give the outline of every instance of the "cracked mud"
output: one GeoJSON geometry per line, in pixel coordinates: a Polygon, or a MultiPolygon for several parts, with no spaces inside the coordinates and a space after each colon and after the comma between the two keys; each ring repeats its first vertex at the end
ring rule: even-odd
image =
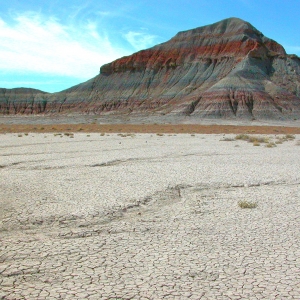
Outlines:
{"type": "Polygon", "coordinates": [[[228,299],[300,299],[300,159],[300,147],[292,140],[274,148],[257,147],[242,141],[220,142],[224,135],[195,135],[159,136],[147,134],[140,134],[133,137],[121,137],[114,134],[102,136],[98,134],[75,134],[73,138],[36,133],[21,137],[16,134],[0,135],[0,299],[228,299]],[[238,206],[238,201],[249,201],[257,203],[257,208],[243,209],[238,206]]]}

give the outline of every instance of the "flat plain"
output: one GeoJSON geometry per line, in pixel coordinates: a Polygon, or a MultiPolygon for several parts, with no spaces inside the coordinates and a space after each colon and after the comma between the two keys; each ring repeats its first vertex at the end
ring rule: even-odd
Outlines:
{"type": "MultiPolygon", "coordinates": [[[[256,144],[236,137],[236,133],[199,134],[192,131],[188,133],[125,133],[129,128],[120,127],[122,133],[73,131],[74,127],[45,131],[47,124],[38,133],[26,129],[0,135],[0,299],[212,299],[300,299],[300,148],[299,135],[285,136],[290,132],[272,131],[263,136],[269,141],[256,144]],[[241,208],[240,203],[256,203],[254,208],[241,208]]],[[[258,129],[249,128],[249,132],[256,134],[258,129]]]]}

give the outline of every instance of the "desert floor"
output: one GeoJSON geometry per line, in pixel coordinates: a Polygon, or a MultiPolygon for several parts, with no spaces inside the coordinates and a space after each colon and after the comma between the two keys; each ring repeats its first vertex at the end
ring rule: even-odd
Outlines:
{"type": "MultiPolygon", "coordinates": [[[[38,133],[25,130],[21,133],[0,133],[0,299],[221,299],[300,299],[300,135],[288,138],[276,131],[268,135],[270,141],[278,144],[262,143],[258,146],[243,140],[235,140],[236,134],[209,134],[139,133],[133,134],[85,132],[59,132],[59,128],[53,132],[38,133]],[[244,201],[258,205],[251,209],[238,206],[244,201]]],[[[251,133],[257,133],[256,129],[250,128],[251,133]]]]}
{"type": "Polygon", "coordinates": [[[124,116],[120,115],[103,116],[89,115],[46,115],[44,116],[34,115],[28,116],[0,116],[0,133],[4,133],[33,132],[37,133],[54,132],[89,132],[112,133],[188,133],[209,134],[228,133],[277,134],[300,134],[300,120],[272,120],[238,120],[230,119],[226,120],[222,119],[201,119],[194,117],[170,115],[163,116],[155,115],[151,116],[133,115],[124,116]]]}

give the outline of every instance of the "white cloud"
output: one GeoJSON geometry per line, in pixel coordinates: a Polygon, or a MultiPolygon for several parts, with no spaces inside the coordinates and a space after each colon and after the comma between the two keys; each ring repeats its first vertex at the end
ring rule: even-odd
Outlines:
{"type": "Polygon", "coordinates": [[[26,13],[15,17],[13,23],[9,23],[0,18],[0,71],[11,71],[21,73],[32,72],[44,74],[68,76],[79,78],[89,78],[98,74],[100,66],[129,53],[124,49],[114,48],[107,35],[98,33],[96,24],[91,22],[81,25],[63,25],[56,18],[47,17],[34,13],[26,13]]]}
{"type": "Polygon", "coordinates": [[[148,47],[153,45],[154,41],[157,37],[157,36],[149,34],[142,32],[129,31],[128,33],[124,34],[124,38],[137,50],[148,48],[148,47]]]}

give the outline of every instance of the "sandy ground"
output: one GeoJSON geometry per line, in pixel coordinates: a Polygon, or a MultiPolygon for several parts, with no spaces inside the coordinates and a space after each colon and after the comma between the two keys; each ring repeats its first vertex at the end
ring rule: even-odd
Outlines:
{"type": "Polygon", "coordinates": [[[0,133],[25,133],[33,132],[37,133],[54,132],[89,132],[112,133],[196,133],[201,134],[236,133],[275,134],[300,134],[300,120],[255,120],[213,119],[201,119],[194,117],[170,115],[163,116],[155,115],[151,116],[131,115],[126,116],[115,115],[107,116],[85,115],[57,115],[53,116],[49,115],[44,116],[36,115],[28,116],[0,116],[0,133]]]}
{"type": "MultiPolygon", "coordinates": [[[[235,135],[147,134],[123,135],[80,132],[73,135],[47,133],[11,134],[0,134],[0,299],[218,299],[299,299],[300,293],[300,159],[300,136],[271,148],[234,139],[235,135]],[[258,206],[252,209],[243,209],[237,204],[241,201],[250,201],[258,206]]],[[[273,134],[269,136],[271,140],[278,141],[273,134]]]]}

